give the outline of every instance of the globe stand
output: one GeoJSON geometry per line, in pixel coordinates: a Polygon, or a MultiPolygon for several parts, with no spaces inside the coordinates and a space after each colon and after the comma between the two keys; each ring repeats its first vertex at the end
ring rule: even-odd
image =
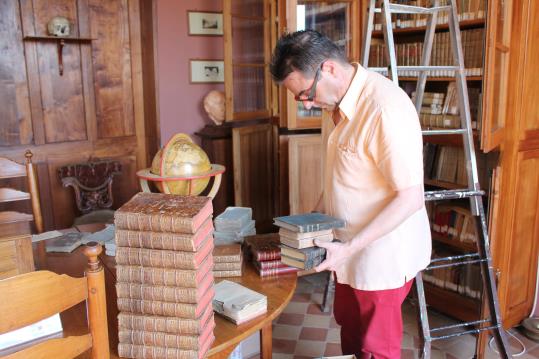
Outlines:
{"type": "Polygon", "coordinates": [[[222,174],[225,170],[224,166],[217,164],[211,164],[211,169],[207,172],[198,175],[188,176],[160,176],[150,172],[150,168],[139,170],[136,174],[138,178],[143,192],[151,192],[148,181],[155,182],[161,182],[164,193],[169,194],[171,193],[169,189],[168,182],[188,181],[188,195],[191,195],[192,189],[192,182],[195,180],[200,180],[212,177],[215,177],[210,191],[207,196],[213,199],[219,190],[222,174]]]}

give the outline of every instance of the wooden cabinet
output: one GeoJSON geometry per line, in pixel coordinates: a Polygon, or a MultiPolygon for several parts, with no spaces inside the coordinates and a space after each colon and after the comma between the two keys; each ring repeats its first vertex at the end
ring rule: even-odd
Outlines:
{"type": "Polygon", "coordinates": [[[152,4],[144,1],[108,0],[69,1],[21,0],[16,1],[3,1],[0,5],[0,28],[6,51],[0,52],[0,74],[2,78],[0,116],[0,155],[23,162],[25,149],[31,149],[34,154],[40,188],[43,215],[46,229],[69,227],[77,214],[72,189],[63,188],[57,176],[57,168],[67,164],[102,158],[116,159],[122,163],[123,173],[115,179],[113,187],[115,208],[139,190],[135,174],[136,170],[147,166],[158,147],[153,67],[152,4]],[[63,16],[70,19],[72,31],[70,39],[90,39],[86,41],[65,41],[62,54],[63,74],[59,73],[58,43],[47,39],[47,23],[53,16],[63,16]]]}

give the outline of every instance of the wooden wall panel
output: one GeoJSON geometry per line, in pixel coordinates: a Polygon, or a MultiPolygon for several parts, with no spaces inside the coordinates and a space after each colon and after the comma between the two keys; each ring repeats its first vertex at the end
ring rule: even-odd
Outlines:
{"type": "Polygon", "coordinates": [[[10,1],[0,1],[0,14],[2,14],[2,21],[0,21],[0,32],[3,44],[0,53],[0,97],[2,100],[2,106],[0,106],[0,118],[2,122],[0,129],[0,146],[26,144],[31,143],[33,134],[32,133],[29,97],[26,74],[25,65],[20,59],[24,56],[24,49],[21,41],[22,35],[22,30],[20,22],[19,6],[16,2],[10,1]]]}
{"type": "MultiPolygon", "coordinates": [[[[56,42],[39,42],[35,45],[38,56],[38,68],[42,107],[46,143],[52,143],[82,140],[87,139],[81,68],[81,45],[77,43],[69,43],[64,46],[63,53],[63,63],[64,69],[63,76],[59,75],[58,50],[56,42]]],[[[77,26],[78,20],[76,3],[62,0],[33,0],[33,9],[34,35],[41,36],[47,36],[47,23],[55,16],[61,14],[72,21],[72,32],[78,36],[77,26]]]]}
{"type": "Polygon", "coordinates": [[[274,205],[274,168],[273,132],[271,123],[258,125],[248,126],[233,129],[234,190],[236,206],[244,206],[253,208],[253,217],[256,221],[257,232],[264,233],[272,231],[272,221],[275,212],[274,205]]]}
{"type": "Polygon", "coordinates": [[[510,253],[504,253],[508,260],[505,273],[501,274],[507,279],[505,294],[506,294],[505,303],[507,314],[505,319],[511,323],[517,322],[528,315],[533,302],[533,297],[537,264],[537,256],[539,245],[537,238],[539,238],[539,213],[537,209],[539,205],[539,150],[518,153],[515,201],[513,202],[515,213],[511,236],[512,242],[510,253]],[[523,256],[522,253],[535,253],[536,255],[523,256]]]}
{"type": "MultiPolygon", "coordinates": [[[[539,101],[530,101],[535,98],[539,92],[539,82],[534,79],[524,82],[523,93],[523,99],[531,99],[528,101],[523,101],[523,106],[522,113],[525,114],[522,125],[520,126],[521,132],[520,139],[532,136],[539,139],[538,129],[539,131],[539,101]],[[535,132],[534,134],[529,134],[530,131],[535,132]]],[[[537,15],[539,12],[539,2],[530,0],[528,14],[534,14],[528,16],[528,20],[529,24],[527,28],[529,32],[527,40],[524,63],[524,67],[521,71],[528,74],[535,74],[539,65],[539,41],[536,40],[539,38],[539,19],[537,15]]]]}
{"type": "Polygon", "coordinates": [[[135,131],[134,112],[131,64],[130,32],[127,0],[112,1],[108,0],[89,0],[90,20],[92,37],[98,39],[92,42],[92,48],[97,124],[97,130],[98,138],[104,138],[134,135],[135,131]]]}
{"type": "Polygon", "coordinates": [[[290,207],[290,214],[297,214],[309,212],[315,209],[323,189],[323,181],[322,172],[323,168],[322,153],[322,141],[320,133],[311,135],[298,135],[289,137],[289,185],[290,207]]]}

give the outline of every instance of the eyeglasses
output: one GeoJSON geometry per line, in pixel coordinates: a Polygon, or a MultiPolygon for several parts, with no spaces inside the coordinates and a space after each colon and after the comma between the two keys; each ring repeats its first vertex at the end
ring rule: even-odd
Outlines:
{"type": "Polygon", "coordinates": [[[296,101],[306,101],[311,102],[314,100],[316,91],[316,87],[319,80],[322,67],[322,63],[318,68],[315,74],[314,80],[307,97],[305,97],[305,93],[308,90],[304,90],[294,97],[296,101]]]}

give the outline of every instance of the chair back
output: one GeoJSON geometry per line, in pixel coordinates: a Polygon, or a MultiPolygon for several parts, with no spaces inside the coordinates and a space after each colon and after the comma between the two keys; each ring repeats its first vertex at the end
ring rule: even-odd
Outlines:
{"type": "Polygon", "coordinates": [[[107,323],[104,275],[103,268],[100,264],[98,257],[102,250],[102,245],[91,241],[84,249],[84,253],[88,259],[88,265],[83,278],[75,278],[65,275],[61,275],[48,271],[38,271],[18,275],[0,281],[0,335],[40,321],[74,306],[82,301],[86,301],[90,333],[78,336],[71,336],[43,341],[3,357],[7,359],[40,358],[73,358],[92,348],[91,359],[106,359],[110,358],[107,323]]]}

